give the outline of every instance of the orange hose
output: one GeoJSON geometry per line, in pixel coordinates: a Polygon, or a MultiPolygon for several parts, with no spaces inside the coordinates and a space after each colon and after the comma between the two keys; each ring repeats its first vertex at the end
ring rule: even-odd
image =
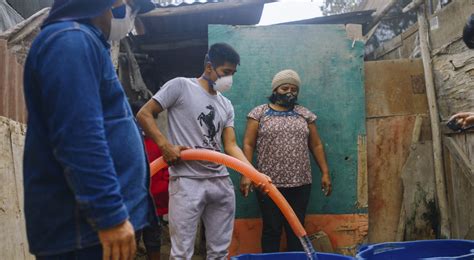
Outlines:
{"type": "MultiPolygon", "coordinates": [[[[273,184],[269,183],[265,175],[259,172],[253,167],[237,159],[222,153],[203,149],[189,149],[181,152],[181,159],[187,161],[191,160],[208,161],[224,165],[238,172],[251,179],[254,183],[258,184],[263,183],[268,191],[268,195],[277,205],[289,223],[296,236],[301,237],[305,236],[307,234],[303,226],[302,226],[293,210],[283,196],[273,184]]],[[[162,156],[151,163],[150,166],[151,176],[155,175],[158,171],[168,166],[162,156]]]]}

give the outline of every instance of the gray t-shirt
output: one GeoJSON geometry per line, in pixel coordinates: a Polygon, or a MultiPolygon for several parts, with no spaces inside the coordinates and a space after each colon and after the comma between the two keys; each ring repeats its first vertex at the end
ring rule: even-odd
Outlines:
{"type": "MultiPolygon", "coordinates": [[[[169,141],[173,144],[187,146],[198,149],[207,149],[223,153],[222,136],[223,129],[227,127],[234,127],[234,111],[231,102],[225,97],[219,93],[215,95],[210,94],[202,88],[197,79],[193,78],[176,78],[167,82],[153,97],[163,108],[168,110],[168,135],[169,141]]],[[[186,161],[169,168],[170,176],[176,176],[196,178],[209,178],[226,176],[230,175],[224,166],[208,162],[198,161],[186,161]]]]}

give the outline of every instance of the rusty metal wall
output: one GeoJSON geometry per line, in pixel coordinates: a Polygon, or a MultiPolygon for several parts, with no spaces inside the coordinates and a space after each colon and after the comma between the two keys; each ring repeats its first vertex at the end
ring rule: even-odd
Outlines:
{"type": "MultiPolygon", "coordinates": [[[[400,216],[403,194],[402,177],[402,170],[410,153],[411,136],[414,126],[416,115],[423,115],[427,118],[428,110],[426,95],[424,91],[423,70],[421,60],[396,60],[365,62],[365,79],[367,122],[367,149],[369,216],[369,243],[375,243],[395,241],[400,216]]],[[[422,132],[422,138],[426,140],[430,139],[428,119],[424,120],[425,126],[422,132]]]]}
{"type": "Polygon", "coordinates": [[[23,65],[19,63],[15,55],[11,53],[8,49],[6,40],[0,40],[0,115],[22,123],[26,123],[27,113],[23,93],[23,65]]]}

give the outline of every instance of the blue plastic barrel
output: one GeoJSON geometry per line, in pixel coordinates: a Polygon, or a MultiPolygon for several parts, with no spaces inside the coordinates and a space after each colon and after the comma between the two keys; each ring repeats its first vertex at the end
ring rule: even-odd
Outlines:
{"type": "MultiPolygon", "coordinates": [[[[302,252],[287,252],[283,253],[278,253],[256,254],[245,254],[233,257],[231,257],[231,260],[308,260],[306,253],[302,252]]],[[[354,258],[352,257],[341,255],[325,253],[317,253],[317,260],[354,260],[354,258]]]]}
{"type": "Polygon", "coordinates": [[[429,259],[431,260],[438,259],[446,260],[450,259],[455,260],[470,260],[474,259],[474,241],[470,240],[420,240],[420,241],[386,243],[383,243],[370,245],[361,247],[358,254],[356,255],[356,259],[361,260],[393,260],[397,259],[408,260],[416,260],[421,259],[425,260],[429,259]]]}

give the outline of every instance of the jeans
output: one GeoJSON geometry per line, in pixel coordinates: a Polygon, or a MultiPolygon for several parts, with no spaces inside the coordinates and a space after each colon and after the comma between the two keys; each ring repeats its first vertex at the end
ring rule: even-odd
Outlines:
{"type": "MultiPolygon", "coordinates": [[[[261,241],[263,253],[280,252],[280,241],[282,230],[283,226],[285,229],[287,240],[287,251],[303,251],[303,248],[298,237],[294,233],[289,224],[279,209],[269,196],[264,195],[260,192],[257,192],[257,198],[261,211],[263,223],[263,227],[261,241]]],[[[304,225],[304,221],[311,191],[311,183],[303,186],[288,188],[278,188],[295,212],[300,222],[304,225]]]]}

